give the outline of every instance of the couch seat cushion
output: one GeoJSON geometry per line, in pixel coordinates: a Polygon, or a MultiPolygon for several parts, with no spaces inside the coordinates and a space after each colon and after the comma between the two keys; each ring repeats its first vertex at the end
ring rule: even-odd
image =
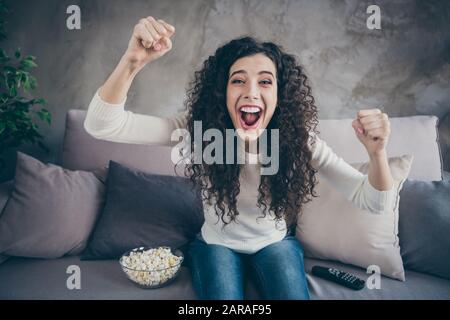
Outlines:
{"type": "MultiPolygon", "coordinates": [[[[0,299],[132,299],[136,300],[143,299],[151,300],[156,299],[197,299],[192,287],[189,268],[183,267],[177,279],[169,286],[158,289],[141,289],[125,277],[116,260],[88,261],[81,261],[78,255],[50,260],[26,258],[10,258],[0,266],[0,299]],[[69,290],[66,285],[66,280],[72,275],[65,272],[70,265],[79,265],[81,272],[81,289],[69,290]]],[[[355,291],[313,276],[309,273],[313,265],[321,265],[335,267],[354,274],[365,280],[368,276],[363,269],[337,263],[312,259],[305,259],[305,267],[312,299],[450,299],[450,281],[445,279],[406,270],[406,282],[402,282],[381,276],[381,289],[371,289],[365,288],[360,291],[355,291]]],[[[256,299],[257,295],[251,283],[247,283],[246,289],[247,295],[250,299],[256,299]]]]}

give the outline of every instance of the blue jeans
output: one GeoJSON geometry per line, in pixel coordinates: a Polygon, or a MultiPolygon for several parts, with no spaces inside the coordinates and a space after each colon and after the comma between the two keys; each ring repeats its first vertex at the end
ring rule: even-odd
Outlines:
{"type": "Polygon", "coordinates": [[[207,244],[199,234],[188,248],[188,263],[191,270],[194,289],[201,300],[244,300],[244,279],[245,273],[251,275],[264,299],[277,300],[309,300],[309,295],[303,260],[303,249],[294,235],[288,235],[282,240],[266,247],[253,254],[246,254],[238,253],[224,246],[207,244]]]}

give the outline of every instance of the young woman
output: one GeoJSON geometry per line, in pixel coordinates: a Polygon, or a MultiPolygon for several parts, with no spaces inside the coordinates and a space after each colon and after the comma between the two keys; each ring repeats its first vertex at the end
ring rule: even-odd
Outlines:
{"type": "Polygon", "coordinates": [[[360,110],[353,124],[355,133],[368,152],[371,168],[367,177],[354,169],[337,156],[325,143],[316,136],[317,112],[304,70],[292,55],[286,53],[274,43],[257,41],[248,37],[233,40],[221,47],[205,61],[201,70],[197,71],[187,95],[186,112],[180,116],[168,119],[134,113],[123,110],[127,93],[135,76],[144,66],[168,53],[172,47],[171,38],[175,31],[174,27],[164,21],[150,17],[140,20],[135,27],[127,49],[116,68],[92,99],[84,125],[87,132],[99,139],[128,143],[173,145],[171,134],[176,128],[186,128],[194,138],[194,121],[201,121],[203,131],[214,127],[225,134],[225,129],[237,129],[244,147],[236,151],[244,156],[245,164],[193,163],[185,165],[188,178],[202,188],[205,222],[199,235],[189,246],[188,257],[194,288],[200,299],[244,299],[244,274],[253,275],[264,299],[310,299],[303,262],[303,249],[291,230],[303,205],[314,195],[315,175],[317,171],[356,205],[378,214],[393,204],[393,181],[387,161],[386,146],[390,132],[388,116],[377,109],[360,110]],[[259,151],[253,142],[258,139],[261,129],[279,129],[279,168],[274,175],[260,175],[259,151]]]}

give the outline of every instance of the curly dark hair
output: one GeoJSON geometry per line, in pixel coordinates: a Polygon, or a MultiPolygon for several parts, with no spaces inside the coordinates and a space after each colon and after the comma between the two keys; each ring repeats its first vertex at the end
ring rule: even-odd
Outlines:
{"type": "MultiPolygon", "coordinates": [[[[226,94],[229,71],[234,62],[241,58],[261,53],[271,59],[276,67],[278,90],[277,107],[266,129],[279,129],[279,171],[273,175],[261,176],[257,206],[263,209],[263,218],[267,213],[267,207],[273,212],[277,221],[284,219],[289,227],[295,225],[297,213],[301,211],[303,205],[312,199],[316,182],[316,171],[310,163],[312,154],[308,143],[311,131],[317,133],[316,127],[318,122],[317,109],[303,68],[297,62],[295,57],[284,52],[281,47],[271,42],[262,42],[250,37],[242,37],[231,41],[216,50],[215,54],[205,60],[201,69],[195,72],[195,76],[188,88],[184,104],[187,110],[187,128],[191,136],[194,137],[194,121],[202,121],[202,134],[211,127],[220,130],[225,138],[226,129],[235,129],[226,105],[226,94]]],[[[185,166],[185,174],[201,191],[202,200],[210,202],[215,197],[215,210],[225,226],[236,219],[239,214],[236,203],[240,188],[239,177],[243,164],[217,164],[196,163],[192,160],[185,166]]],[[[196,141],[191,141],[191,150],[194,150],[196,141]]],[[[203,148],[212,142],[202,141],[203,148]]]]}

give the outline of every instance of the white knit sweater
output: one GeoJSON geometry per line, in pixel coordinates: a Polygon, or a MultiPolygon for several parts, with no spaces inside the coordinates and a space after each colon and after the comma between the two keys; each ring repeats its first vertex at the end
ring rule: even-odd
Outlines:
{"type": "MultiPolygon", "coordinates": [[[[240,178],[240,193],[237,199],[237,208],[240,214],[237,218],[237,223],[233,222],[222,229],[223,224],[216,214],[213,204],[203,203],[205,222],[202,228],[202,236],[207,243],[222,245],[242,253],[253,253],[285,237],[287,230],[285,221],[275,223],[274,216],[271,211],[263,219],[261,209],[256,206],[260,179],[260,164],[254,164],[256,154],[245,154],[251,160],[244,165],[240,178]]],[[[173,146],[176,142],[172,142],[170,138],[173,131],[177,128],[185,128],[185,113],[173,118],[164,118],[134,113],[124,109],[125,101],[119,104],[111,104],[102,100],[97,91],[90,103],[84,125],[85,130],[91,135],[98,139],[124,143],[141,144],[153,144],[173,146]]],[[[394,187],[389,191],[378,191],[370,185],[368,178],[345,162],[342,158],[338,157],[325,142],[315,136],[316,140],[312,152],[312,164],[319,172],[321,179],[325,179],[338,190],[350,201],[359,207],[375,213],[381,213],[394,205],[395,195],[394,187]]]]}

